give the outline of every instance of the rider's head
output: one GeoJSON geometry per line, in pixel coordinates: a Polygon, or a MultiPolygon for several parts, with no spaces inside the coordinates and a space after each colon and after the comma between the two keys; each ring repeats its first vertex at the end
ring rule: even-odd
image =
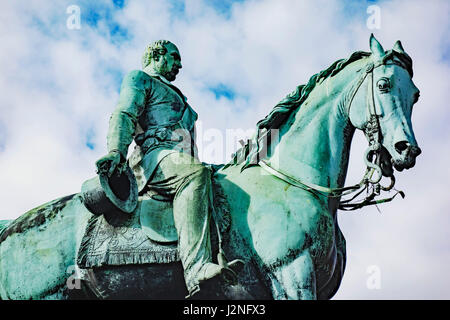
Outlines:
{"type": "Polygon", "coordinates": [[[143,69],[151,69],[155,73],[161,75],[170,81],[175,80],[176,76],[181,68],[181,58],[178,49],[174,44],[167,40],[159,40],[147,46],[142,59],[142,63],[143,69]]]}

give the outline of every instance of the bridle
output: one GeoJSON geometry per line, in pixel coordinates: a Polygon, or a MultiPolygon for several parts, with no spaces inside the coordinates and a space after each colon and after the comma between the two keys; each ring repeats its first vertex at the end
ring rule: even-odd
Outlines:
{"type": "Polygon", "coordinates": [[[331,188],[318,185],[295,178],[279,170],[274,168],[268,163],[262,159],[257,163],[266,171],[291,185],[305,190],[317,195],[325,196],[328,198],[340,198],[343,196],[353,194],[351,198],[339,201],[339,209],[347,211],[355,210],[365,206],[378,204],[391,201],[399,194],[404,198],[404,193],[401,191],[397,191],[392,197],[375,200],[375,197],[380,195],[381,191],[389,191],[393,189],[395,184],[395,178],[393,174],[389,177],[391,181],[390,185],[386,187],[380,184],[382,177],[382,170],[380,166],[382,146],[382,134],[378,116],[375,109],[373,72],[376,68],[388,64],[386,63],[390,58],[392,64],[396,64],[408,70],[407,66],[400,61],[391,58],[397,53],[393,50],[386,53],[380,60],[374,63],[370,62],[366,65],[365,70],[356,83],[351,92],[348,103],[343,107],[348,117],[353,100],[364,81],[368,79],[367,105],[369,116],[370,117],[364,131],[369,141],[369,145],[364,154],[364,159],[366,166],[366,171],[360,182],[356,185],[339,188],[331,188]],[[353,201],[366,190],[366,196],[362,201],[354,202],[353,201]],[[375,172],[377,177],[372,178],[375,172]]]}

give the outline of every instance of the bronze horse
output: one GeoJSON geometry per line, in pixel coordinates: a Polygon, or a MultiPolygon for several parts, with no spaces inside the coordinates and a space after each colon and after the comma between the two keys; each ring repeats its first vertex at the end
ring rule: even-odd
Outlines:
{"type": "MultiPolygon", "coordinates": [[[[244,161],[237,161],[218,170],[215,175],[215,181],[227,199],[231,218],[229,227],[223,234],[223,248],[229,258],[243,258],[246,263],[235,284],[206,285],[203,291],[209,298],[232,299],[330,299],[339,288],[346,262],[345,240],[338,226],[337,211],[342,201],[343,190],[348,165],[350,146],[355,129],[363,130],[368,138],[370,147],[366,156],[378,155],[378,165],[369,161],[370,172],[380,177],[367,176],[363,183],[376,185],[383,176],[393,177],[392,165],[398,170],[411,168],[420,152],[415,139],[411,122],[412,105],[417,101],[419,92],[412,81],[412,62],[398,41],[392,50],[386,52],[372,35],[370,42],[371,53],[356,52],[348,59],[338,61],[327,69],[312,77],[307,86],[300,86],[297,92],[298,99],[287,110],[282,104],[263,121],[266,130],[279,129],[279,141],[272,143],[271,152],[254,165],[248,165],[251,154],[240,151],[244,161]]],[[[77,290],[68,288],[69,268],[75,265],[80,245],[92,215],[83,204],[80,193],[45,204],[26,213],[14,221],[3,223],[0,239],[0,295],[2,299],[132,298],[153,299],[182,299],[187,295],[180,262],[136,264],[113,266],[104,265],[84,271],[83,289],[77,290]]]]}

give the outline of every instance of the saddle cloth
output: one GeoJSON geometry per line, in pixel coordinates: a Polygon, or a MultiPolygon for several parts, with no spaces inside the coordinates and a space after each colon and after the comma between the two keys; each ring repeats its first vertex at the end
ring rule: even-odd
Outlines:
{"type": "MultiPolygon", "coordinates": [[[[149,198],[145,196],[139,198],[139,206],[133,214],[124,214],[120,216],[110,216],[106,215],[92,216],[87,225],[77,256],[77,264],[80,268],[85,269],[103,266],[116,266],[120,265],[156,263],[160,264],[180,261],[177,245],[176,232],[173,225],[173,216],[171,203],[163,203],[149,198]],[[159,230],[155,229],[160,226],[159,230]]],[[[218,224],[222,233],[229,229],[230,221],[228,203],[219,185],[213,178],[213,207],[218,209],[212,210],[214,219],[218,224]]],[[[210,230],[216,230],[215,226],[210,230]]]]}
{"type": "Polygon", "coordinates": [[[143,231],[140,224],[138,215],[132,215],[129,220],[125,224],[116,226],[107,221],[104,215],[99,216],[93,216],[90,220],[78,252],[77,263],[80,268],[90,268],[108,265],[145,264],[150,263],[167,263],[179,261],[178,251],[176,243],[167,243],[163,244],[151,240],[143,231]]]}

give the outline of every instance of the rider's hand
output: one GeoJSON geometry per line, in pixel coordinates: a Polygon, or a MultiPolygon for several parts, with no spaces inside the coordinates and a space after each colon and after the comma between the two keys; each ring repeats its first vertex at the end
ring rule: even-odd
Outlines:
{"type": "MultiPolygon", "coordinates": [[[[113,173],[116,169],[121,169],[119,165],[121,161],[121,156],[119,151],[114,150],[105,156],[96,161],[97,171],[97,173],[106,173],[108,177],[111,177],[113,173]]],[[[121,170],[117,171],[120,173],[121,170]]]]}

